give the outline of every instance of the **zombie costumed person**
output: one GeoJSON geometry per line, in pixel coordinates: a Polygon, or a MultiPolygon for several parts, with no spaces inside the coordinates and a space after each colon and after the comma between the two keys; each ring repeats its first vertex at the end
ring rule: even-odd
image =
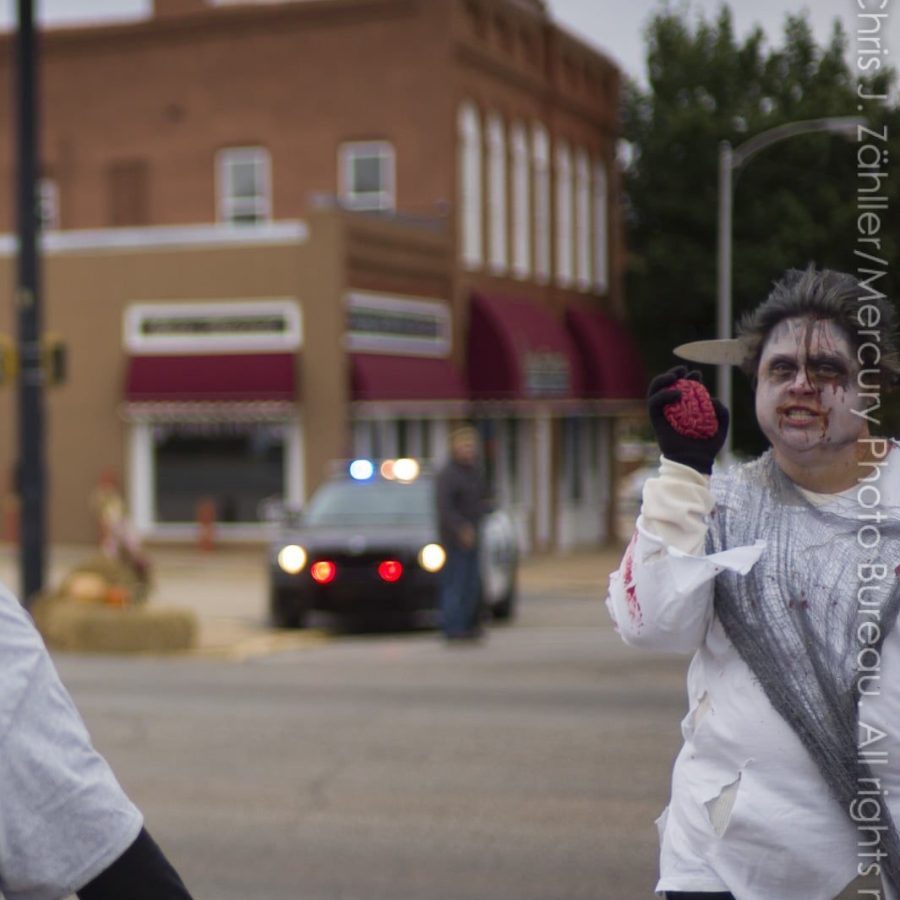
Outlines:
{"type": "Polygon", "coordinates": [[[653,380],[647,403],[662,454],[658,476],[647,481],[634,537],[611,580],[607,605],[624,641],[637,647],[694,654],[688,673],[689,711],[682,724],[684,744],[674,764],[669,805],[657,821],[661,844],[658,892],[670,898],[761,900],[832,900],[860,877],[881,875],[888,898],[900,897],[900,636],[894,625],[900,603],[900,452],[894,442],[869,434],[880,394],[896,381],[897,354],[891,305],[849,275],[812,268],[788,271],[758,308],[742,319],[736,340],[698,342],[675,351],[692,361],[739,364],[752,379],[757,422],[772,448],[754,461],[710,474],[728,427],[728,412],[697,389],[698,374],[679,367],[653,380]]]}

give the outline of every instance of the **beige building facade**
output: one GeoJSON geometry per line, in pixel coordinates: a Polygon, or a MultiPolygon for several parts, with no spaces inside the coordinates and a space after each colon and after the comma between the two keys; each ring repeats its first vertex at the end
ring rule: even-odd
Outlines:
{"type": "MultiPolygon", "coordinates": [[[[213,505],[220,540],[261,540],[260,503],[273,495],[301,505],[338,458],[415,455],[439,464],[452,423],[471,419],[483,433],[489,479],[498,500],[514,512],[523,548],[568,548],[602,542],[611,535],[616,422],[635,409],[643,388],[634,346],[621,324],[623,256],[615,150],[619,75],[607,58],[555,26],[546,4],[535,0],[297,0],[281,3],[157,0],[152,17],[132,24],[52,31],[42,37],[42,175],[38,190],[44,233],[44,329],[65,338],[70,360],[67,383],[47,391],[50,538],[85,541],[94,535],[88,498],[105,472],[120,479],[139,530],[151,540],[194,540],[200,504],[213,505]]],[[[0,324],[11,332],[12,238],[0,243],[0,324]]],[[[0,42],[0,81],[9,87],[11,46],[0,42]]],[[[14,469],[12,440],[0,444],[0,472],[14,469]]],[[[11,141],[0,142],[0,172],[12,176],[11,141]]],[[[0,398],[5,421],[14,421],[10,390],[0,398]]],[[[12,229],[11,208],[1,206],[0,229],[12,229]]],[[[0,91],[0,116],[9,122],[8,91],[0,91]]]]}

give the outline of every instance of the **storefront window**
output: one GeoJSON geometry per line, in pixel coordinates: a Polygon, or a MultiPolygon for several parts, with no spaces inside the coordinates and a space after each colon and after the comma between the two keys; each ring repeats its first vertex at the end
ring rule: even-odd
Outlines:
{"type": "Polygon", "coordinates": [[[496,499],[499,495],[497,447],[497,420],[484,418],[478,420],[474,423],[480,437],[482,462],[486,485],[489,495],[496,499]]]}
{"type": "Polygon", "coordinates": [[[509,488],[510,502],[515,504],[521,501],[519,456],[520,452],[519,429],[520,422],[517,418],[512,417],[507,420],[507,439],[506,443],[507,461],[507,477],[509,488]]]}
{"type": "Polygon", "coordinates": [[[396,421],[396,435],[397,457],[405,457],[411,455],[409,437],[410,423],[406,420],[401,419],[396,421]]]}
{"type": "Polygon", "coordinates": [[[359,420],[353,424],[353,456],[380,459],[387,457],[412,457],[424,460],[431,460],[434,452],[433,421],[429,419],[413,419],[400,418],[393,420],[359,420]]]}
{"type": "Polygon", "coordinates": [[[585,474],[582,441],[584,432],[585,420],[577,417],[568,417],[562,420],[562,447],[564,495],[567,501],[574,503],[581,502],[584,498],[584,478],[585,474]]]}
{"type": "Polygon", "coordinates": [[[213,501],[217,523],[250,523],[259,521],[258,504],[264,497],[285,495],[285,435],[283,426],[254,423],[192,423],[155,426],[153,433],[153,448],[155,467],[155,499],[156,521],[161,524],[193,522],[197,519],[198,505],[205,500],[213,501]]]}

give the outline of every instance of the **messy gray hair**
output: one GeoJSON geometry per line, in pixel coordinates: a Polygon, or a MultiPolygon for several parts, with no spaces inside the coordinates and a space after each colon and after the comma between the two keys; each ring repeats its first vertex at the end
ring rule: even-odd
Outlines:
{"type": "Polygon", "coordinates": [[[859,356],[862,365],[879,369],[885,384],[895,383],[900,369],[896,330],[896,312],[892,304],[875,289],[863,287],[853,275],[827,269],[818,270],[812,264],[804,270],[789,269],[775,285],[766,300],[740,319],[737,332],[747,347],[748,353],[741,368],[754,380],[764,344],[775,326],[786,319],[799,317],[833,321],[859,356]],[[863,319],[861,310],[866,307],[867,318],[863,319]],[[872,331],[877,334],[873,342],[872,331]]]}

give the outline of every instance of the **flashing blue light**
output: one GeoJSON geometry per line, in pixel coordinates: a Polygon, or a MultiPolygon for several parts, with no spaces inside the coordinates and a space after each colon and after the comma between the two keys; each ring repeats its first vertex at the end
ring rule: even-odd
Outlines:
{"type": "Polygon", "coordinates": [[[375,466],[373,462],[367,459],[356,459],[351,462],[349,466],[349,473],[351,478],[358,481],[367,481],[374,477],[375,471],[375,466]]]}

